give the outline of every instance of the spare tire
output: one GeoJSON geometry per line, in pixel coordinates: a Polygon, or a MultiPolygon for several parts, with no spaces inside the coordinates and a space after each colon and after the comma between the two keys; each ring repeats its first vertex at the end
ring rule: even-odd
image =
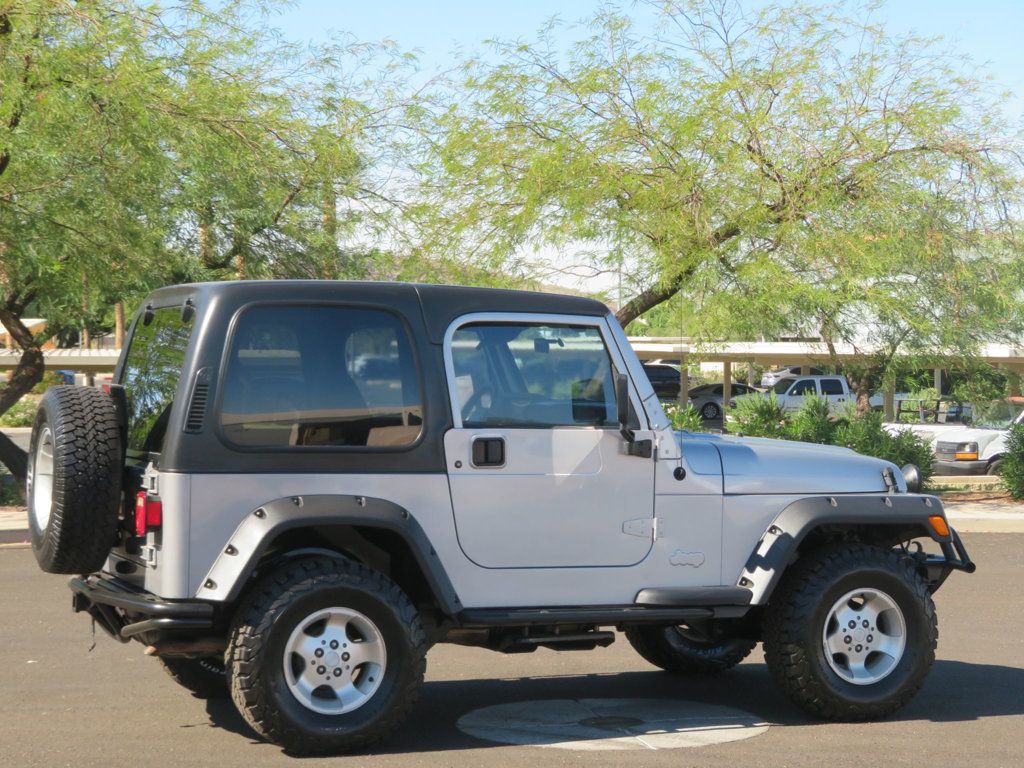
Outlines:
{"type": "Polygon", "coordinates": [[[122,442],[113,399],[106,393],[93,387],[60,386],[49,389],[40,402],[33,428],[29,452],[26,493],[32,548],[41,569],[53,573],[88,573],[101,569],[115,540],[123,474],[122,442]]]}

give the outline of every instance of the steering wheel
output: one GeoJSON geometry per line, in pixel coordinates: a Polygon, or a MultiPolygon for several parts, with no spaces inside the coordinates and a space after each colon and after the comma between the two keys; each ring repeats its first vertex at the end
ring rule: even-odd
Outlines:
{"type": "Polygon", "coordinates": [[[478,411],[485,411],[490,409],[493,401],[493,391],[491,387],[483,387],[472,394],[462,406],[463,422],[473,421],[478,414],[478,411]],[[486,405],[484,402],[484,397],[488,398],[486,405]]]}

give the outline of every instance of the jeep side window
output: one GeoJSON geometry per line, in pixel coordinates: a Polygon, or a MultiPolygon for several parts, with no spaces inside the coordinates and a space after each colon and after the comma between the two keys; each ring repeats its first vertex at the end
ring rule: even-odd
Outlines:
{"type": "Polygon", "coordinates": [[[243,447],[402,447],[415,442],[422,428],[422,412],[419,379],[408,334],[397,316],[385,311],[326,306],[272,305],[251,307],[240,316],[232,340],[225,374],[221,426],[227,440],[243,447]]]}
{"type": "Polygon", "coordinates": [[[453,334],[451,351],[455,376],[454,384],[464,426],[539,428],[563,426],[617,426],[612,365],[601,334],[596,328],[539,324],[479,323],[464,326],[453,334]]]}
{"type": "Polygon", "coordinates": [[[141,316],[134,327],[120,382],[125,390],[127,406],[127,451],[136,456],[160,452],[192,329],[192,319],[182,320],[180,306],[154,309],[148,325],[141,316]]]}

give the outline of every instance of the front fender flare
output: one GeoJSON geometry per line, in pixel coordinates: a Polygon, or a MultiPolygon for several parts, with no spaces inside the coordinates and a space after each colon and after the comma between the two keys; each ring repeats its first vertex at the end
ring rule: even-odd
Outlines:
{"type": "Polygon", "coordinates": [[[951,543],[951,536],[939,536],[928,523],[927,517],[935,515],[945,516],[941,502],[935,496],[902,494],[883,494],[879,495],[846,495],[810,497],[794,501],[774,518],[748,559],[737,582],[737,586],[746,587],[752,591],[751,605],[765,605],[786,569],[794,558],[801,543],[813,530],[822,526],[864,526],[920,530],[920,536],[928,536],[940,543],[951,543]]]}
{"type": "Polygon", "coordinates": [[[205,576],[196,593],[196,598],[219,602],[232,601],[236,599],[269,545],[280,533],[292,529],[322,524],[365,526],[391,531],[402,537],[415,557],[441,610],[447,615],[454,615],[462,608],[457,595],[435,551],[421,526],[407,510],[387,500],[371,497],[344,495],[309,495],[281,498],[262,505],[247,515],[238,525],[205,576]]]}

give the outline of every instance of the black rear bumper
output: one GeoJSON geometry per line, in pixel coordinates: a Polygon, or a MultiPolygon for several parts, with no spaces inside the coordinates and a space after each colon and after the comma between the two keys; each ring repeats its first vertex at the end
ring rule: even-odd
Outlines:
{"type": "Polygon", "coordinates": [[[213,603],[195,600],[165,600],[107,574],[93,574],[85,577],[76,577],[69,580],[69,587],[72,591],[72,607],[75,612],[86,612],[110,635],[123,643],[147,633],[182,632],[201,633],[214,627],[215,611],[213,603]]]}

